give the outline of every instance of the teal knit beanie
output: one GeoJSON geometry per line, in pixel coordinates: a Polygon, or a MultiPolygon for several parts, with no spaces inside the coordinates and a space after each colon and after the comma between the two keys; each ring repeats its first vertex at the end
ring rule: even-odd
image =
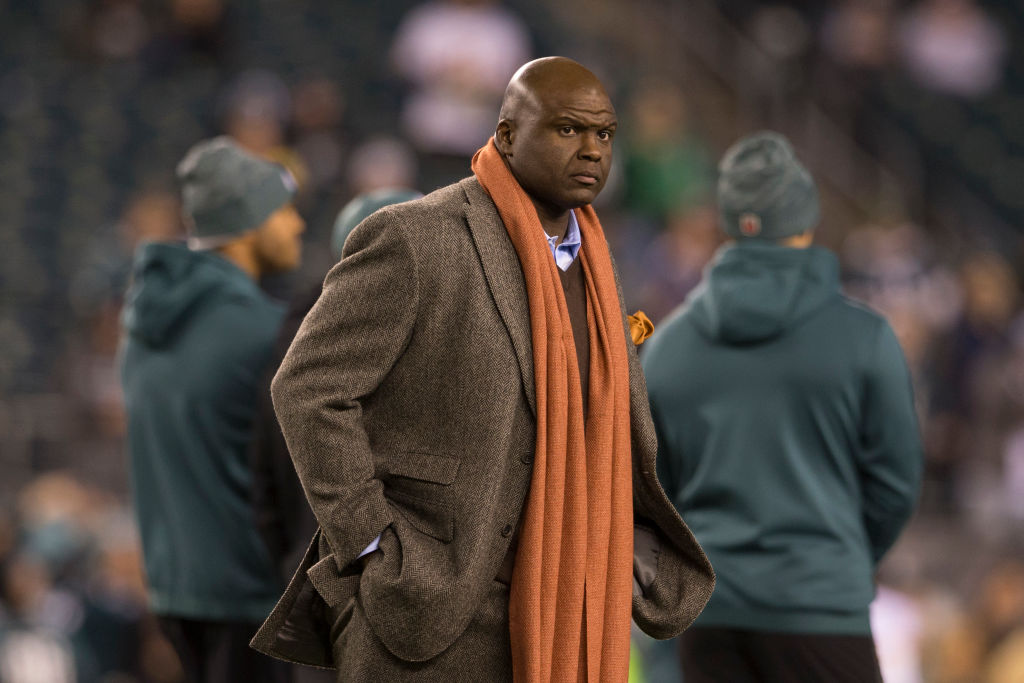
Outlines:
{"type": "Polygon", "coordinates": [[[228,242],[243,233],[258,227],[273,213],[291,200],[296,187],[291,175],[281,166],[258,158],[244,150],[228,137],[223,136],[200,142],[191,148],[177,167],[177,176],[181,185],[183,209],[187,219],[189,234],[189,245],[194,249],[209,249],[228,242]]]}
{"type": "Polygon", "coordinates": [[[820,215],[818,192],[814,182],[806,168],[798,161],[788,140],[780,134],[763,130],[739,140],[724,155],[719,165],[718,198],[720,227],[731,237],[739,239],[759,239],[769,241],[803,233],[817,225],[820,215]]]}
{"type": "Polygon", "coordinates": [[[335,259],[340,259],[344,243],[347,237],[355,227],[371,214],[386,206],[420,198],[422,194],[414,190],[398,188],[386,188],[358,195],[345,205],[337,216],[333,229],[331,241],[331,250],[335,259]]]}

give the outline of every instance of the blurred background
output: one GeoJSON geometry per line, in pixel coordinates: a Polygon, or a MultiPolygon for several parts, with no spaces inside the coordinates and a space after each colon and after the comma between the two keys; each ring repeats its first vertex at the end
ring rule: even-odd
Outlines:
{"type": "MultiPolygon", "coordinates": [[[[411,186],[426,192],[468,174],[468,159],[493,130],[502,90],[516,67],[533,57],[560,53],[585,63],[606,83],[621,117],[614,172],[598,207],[623,276],[629,309],[644,309],[656,325],[687,295],[720,242],[713,204],[716,159],[737,136],[766,126],[788,134],[820,183],[824,204],[819,241],[840,254],[847,291],[883,312],[896,330],[913,370],[928,459],[919,512],[882,568],[875,631],[887,682],[1024,682],[1024,321],[1020,289],[1024,241],[1024,0],[833,0],[823,1],[669,0],[460,0],[365,2],[328,0],[0,0],[0,624],[0,682],[180,681],[178,662],[146,613],[137,541],[128,499],[123,413],[115,358],[120,310],[134,247],[140,240],[174,238],[183,234],[173,170],[190,145],[202,138],[227,132],[252,151],[287,165],[301,184],[296,204],[308,223],[302,271],[264,283],[282,299],[322,278],[331,263],[328,241],[335,214],[352,195],[382,186],[411,186]]],[[[672,681],[672,651],[638,638],[635,680],[672,681]]]]}

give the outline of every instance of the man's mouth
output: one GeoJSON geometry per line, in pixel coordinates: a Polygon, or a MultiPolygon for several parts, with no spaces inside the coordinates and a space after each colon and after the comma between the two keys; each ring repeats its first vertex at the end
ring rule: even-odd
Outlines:
{"type": "Polygon", "coordinates": [[[588,174],[577,174],[572,176],[573,179],[582,184],[587,185],[591,185],[595,184],[599,181],[595,176],[588,174]]]}

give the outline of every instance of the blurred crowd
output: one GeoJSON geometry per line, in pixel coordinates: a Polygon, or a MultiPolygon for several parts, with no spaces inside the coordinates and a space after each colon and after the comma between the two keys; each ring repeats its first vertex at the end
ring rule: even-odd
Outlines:
{"type": "MultiPolygon", "coordinates": [[[[136,537],[127,505],[123,413],[116,369],[119,315],[133,251],[140,241],[178,238],[183,232],[172,169],[192,142],[227,132],[251,151],[287,165],[301,184],[296,202],[308,225],[303,270],[266,283],[282,298],[322,278],[331,263],[328,240],[336,212],[350,197],[380,187],[413,187],[426,192],[468,174],[468,159],[493,128],[503,87],[517,66],[535,55],[564,54],[582,60],[609,84],[621,118],[615,171],[599,207],[632,309],[644,309],[656,325],[691,291],[721,242],[713,207],[716,157],[741,132],[728,112],[752,96],[706,87],[715,79],[678,76],[672,60],[686,62],[687,75],[709,67],[681,47],[652,63],[650,47],[673,43],[673,13],[668,0],[640,3],[656,20],[622,16],[618,3],[471,0],[251,3],[222,0],[0,0],[0,446],[0,571],[0,681],[174,681],[176,661],[145,612],[136,537]],[[629,34],[640,26],[660,34],[629,34]]],[[[848,293],[885,313],[897,332],[914,374],[928,463],[919,514],[883,568],[875,631],[888,681],[1024,681],[1024,453],[1024,302],[1021,297],[1024,146],[1024,3],[966,0],[836,0],[824,3],[710,0],[703,5],[763,50],[750,79],[764,83],[764,98],[811,97],[862,151],[897,171],[904,184],[899,197],[860,197],[854,212],[843,203],[858,188],[826,187],[823,238],[840,256],[848,293]],[[954,204],[961,184],[986,210],[954,204]]],[[[654,651],[639,662],[649,681],[666,680],[654,651]]],[[[777,102],[763,102],[758,125],[776,124],[777,102]]]]}
{"type": "Polygon", "coordinates": [[[147,613],[145,588],[135,525],[129,507],[108,492],[85,484],[64,473],[52,472],[36,477],[0,514],[0,680],[7,682],[69,683],[131,681],[170,683],[181,680],[180,666],[172,648],[160,634],[155,620],[147,613]]]}

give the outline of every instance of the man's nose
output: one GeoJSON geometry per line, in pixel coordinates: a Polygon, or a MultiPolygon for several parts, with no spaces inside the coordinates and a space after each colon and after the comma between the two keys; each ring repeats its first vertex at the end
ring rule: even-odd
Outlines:
{"type": "Polygon", "coordinates": [[[578,154],[580,158],[592,161],[600,161],[602,154],[601,146],[596,133],[591,132],[587,132],[580,136],[580,146],[578,154]]]}

